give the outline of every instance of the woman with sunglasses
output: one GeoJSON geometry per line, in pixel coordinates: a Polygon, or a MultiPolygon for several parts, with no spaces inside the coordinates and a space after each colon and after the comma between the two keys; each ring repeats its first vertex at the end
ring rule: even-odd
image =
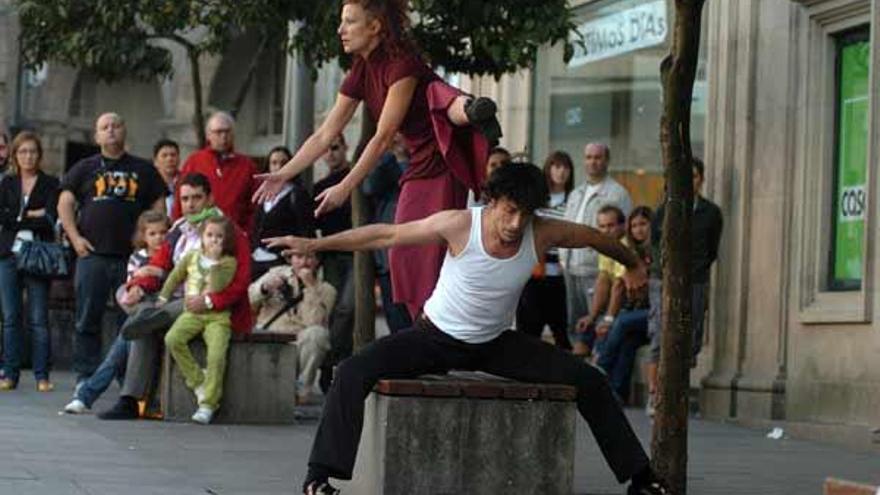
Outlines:
{"type": "MultiPolygon", "coordinates": [[[[495,103],[486,98],[473,98],[446,84],[426,65],[410,37],[406,0],[344,0],[338,32],[344,52],[354,57],[353,65],[342,84],[336,102],[324,122],[279,172],[258,176],[263,182],[253,197],[258,202],[272,198],[286,182],[317,160],[349,122],[362,100],[378,127],[349,174],[339,184],[324,191],[315,198],[319,203],[315,213],[319,215],[341,206],[389,148],[398,132],[404,137],[411,159],[409,166],[401,179],[401,191],[395,218],[396,223],[415,221],[443,209],[462,208],[466,205],[468,188],[478,192],[484,173],[482,166],[486,161],[489,149],[502,134],[495,116],[495,103]]],[[[395,300],[405,304],[413,316],[417,316],[435,285],[445,252],[439,245],[395,248],[390,251],[391,275],[395,300]]]]}

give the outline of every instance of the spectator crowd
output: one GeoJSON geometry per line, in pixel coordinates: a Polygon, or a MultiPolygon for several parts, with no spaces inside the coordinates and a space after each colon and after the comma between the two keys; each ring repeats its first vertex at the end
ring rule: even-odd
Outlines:
{"type": "MultiPolygon", "coordinates": [[[[119,394],[111,407],[98,413],[100,419],[136,419],[156,402],[156,384],[163,348],[167,348],[198,405],[191,419],[207,425],[222,404],[229,343],[234,334],[271,333],[294,335],[297,348],[296,403],[317,402],[330,385],[334,366],[352,353],[354,314],[353,259],[351,253],[287,253],[264,246],[261,239],[290,235],[301,237],[325,236],[351,229],[351,203],[316,217],[314,197],[340,183],[351,170],[346,139],[339,134],[322,158],[330,172],[311,187],[297,176],[269,200],[257,205],[252,200],[260,171],[278,171],[293,155],[283,145],[270,149],[263,168],[235,148],[235,119],[219,111],[206,120],[206,145],[182,161],[179,145],[165,138],[154,144],[152,163],[126,152],[126,126],[122,116],[108,112],[96,118],[94,139],[101,151],[74,164],[60,180],[44,171],[41,137],[29,130],[0,138],[0,304],[3,332],[0,391],[13,391],[18,385],[27,346],[38,391],[52,391],[49,298],[51,280],[72,275],[75,301],[72,367],[77,376],[73,398],[63,409],[70,414],[86,413],[115,380],[120,384],[119,394]],[[102,330],[109,300],[120,309],[115,339],[103,355],[102,330]],[[206,343],[205,363],[197,362],[188,344],[198,338],[206,343]]],[[[650,267],[650,282],[645,294],[627,294],[622,279],[625,267],[591,249],[553,249],[537,264],[520,298],[515,320],[516,330],[549,341],[604,369],[620,402],[628,402],[638,348],[650,346],[644,376],[652,397],[647,408],[652,411],[660,343],[662,206],[633,205],[628,190],[610,175],[611,148],[595,141],[583,148],[583,180],[576,184],[576,161],[565,151],[553,151],[543,162],[543,176],[550,192],[547,204],[536,215],[589,225],[633,249],[650,267]]],[[[701,348],[712,264],[716,261],[723,223],[720,208],[700,194],[705,174],[703,164],[695,160],[693,172],[694,200],[692,260],[694,361],[701,348]]],[[[370,222],[392,223],[401,179],[409,159],[402,141],[397,138],[360,187],[371,207],[370,222]]],[[[387,252],[372,253],[382,308],[391,333],[410,327],[413,319],[406,306],[394,302],[387,252]]],[[[512,161],[511,153],[500,147],[490,151],[486,175],[512,161]]]]}

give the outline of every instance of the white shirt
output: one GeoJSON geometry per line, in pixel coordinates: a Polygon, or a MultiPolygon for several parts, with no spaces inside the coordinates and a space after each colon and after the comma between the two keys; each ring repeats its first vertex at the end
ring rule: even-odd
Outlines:
{"type": "Polygon", "coordinates": [[[533,267],[538,262],[534,243],[533,222],[528,222],[519,249],[513,257],[501,259],[491,256],[485,250],[481,232],[483,207],[471,208],[471,229],[467,245],[458,255],[452,256],[448,249],[435,290],[424,306],[424,313],[436,327],[456,339],[469,343],[483,343],[492,340],[511,327],[521,291],[530,278],[533,267]]]}
{"type": "MultiPolygon", "coordinates": [[[[539,217],[561,220],[565,220],[566,198],[566,191],[559,191],[561,192],[551,193],[549,202],[547,208],[539,209],[536,213],[539,217]]],[[[545,261],[545,276],[562,276],[562,270],[559,262],[549,261],[545,261]]],[[[554,257],[558,260],[558,249],[554,247],[548,250],[546,254],[554,257]]]]}

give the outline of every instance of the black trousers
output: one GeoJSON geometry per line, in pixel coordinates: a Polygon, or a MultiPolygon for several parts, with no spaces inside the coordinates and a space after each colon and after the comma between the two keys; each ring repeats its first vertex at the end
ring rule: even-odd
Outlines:
{"type": "Polygon", "coordinates": [[[568,316],[566,300],[566,290],[564,276],[549,276],[539,279],[532,278],[528,281],[522,292],[516,313],[516,329],[527,334],[540,338],[542,332],[545,325],[549,325],[552,332],[557,346],[567,350],[573,349],[568,337],[568,316]]]}
{"type": "Polygon", "coordinates": [[[380,378],[409,378],[428,373],[442,373],[451,370],[478,370],[524,382],[574,385],[577,389],[577,408],[587,422],[606,460],[619,481],[624,482],[648,466],[649,459],[614,396],[604,373],[563,350],[519,332],[507,331],[492,341],[481,344],[469,344],[453,338],[422,318],[414,327],[380,339],[340,364],[326,402],[309,460],[311,469],[337,479],[351,479],[363,423],[365,399],[380,378]]]}

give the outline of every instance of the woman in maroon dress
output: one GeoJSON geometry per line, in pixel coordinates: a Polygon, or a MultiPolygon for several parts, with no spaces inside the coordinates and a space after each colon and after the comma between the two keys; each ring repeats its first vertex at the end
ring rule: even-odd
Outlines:
{"type": "MultiPolygon", "coordinates": [[[[352,170],[341,183],[326,190],[315,199],[320,203],[314,214],[319,215],[340,206],[390,147],[397,132],[403,136],[411,156],[409,165],[402,177],[395,223],[403,223],[424,218],[440,210],[465,208],[468,188],[478,192],[490,146],[496,142],[501,133],[495,115],[495,104],[487,98],[473,98],[446,84],[425,64],[408,35],[409,24],[405,0],[344,0],[338,32],[345,52],[354,56],[353,65],[342,84],[334,106],[323,123],[280,171],[260,176],[264,181],[255,194],[255,200],[260,201],[274,196],[284,183],[301,172],[320,157],[350,121],[360,101],[364,101],[368,112],[377,123],[377,128],[352,170]]],[[[435,286],[446,248],[432,245],[390,249],[390,268],[395,302],[405,303],[413,317],[417,316],[435,286]]]]}

